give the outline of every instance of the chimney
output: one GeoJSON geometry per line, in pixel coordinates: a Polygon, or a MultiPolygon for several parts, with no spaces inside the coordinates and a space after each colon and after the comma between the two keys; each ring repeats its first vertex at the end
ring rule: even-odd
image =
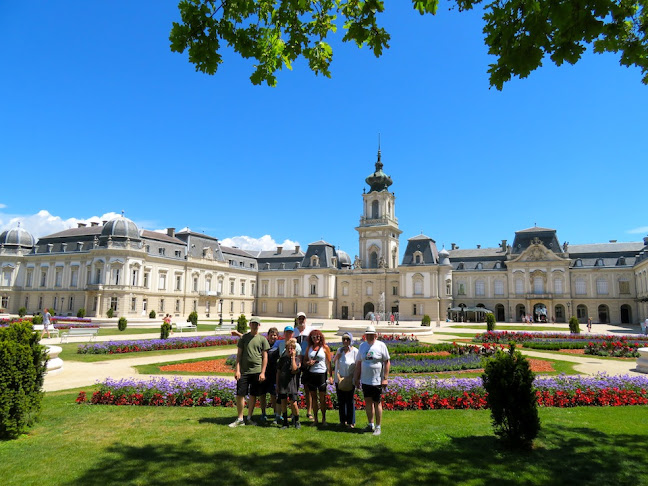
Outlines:
{"type": "Polygon", "coordinates": [[[84,223],[78,223],[78,228],[86,227],[86,224],[84,223]]]}
{"type": "Polygon", "coordinates": [[[647,246],[648,246],[648,236],[647,236],[643,238],[644,245],[647,246]]]}
{"type": "Polygon", "coordinates": [[[501,246],[502,249],[505,250],[506,250],[507,246],[507,241],[506,239],[502,239],[501,246]]]}
{"type": "Polygon", "coordinates": [[[277,246],[277,252],[275,253],[279,254],[282,254],[283,247],[281,246],[277,246]]]}
{"type": "Polygon", "coordinates": [[[167,235],[171,237],[174,237],[175,235],[175,228],[167,228],[167,235]]]}
{"type": "Polygon", "coordinates": [[[616,240],[609,240],[610,243],[615,243],[618,241],[616,240]]]}
{"type": "Polygon", "coordinates": [[[295,253],[299,253],[300,251],[300,245],[296,245],[295,249],[295,253]]]}
{"type": "Polygon", "coordinates": [[[477,247],[477,249],[480,249],[481,247],[482,246],[478,244],[477,247]]]}
{"type": "Polygon", "coordinates": [[[95,227],[99,226],[99,223],[97,222],[91,222],[91,227],[95,227]]]}
{"type": "Polygon", "coordinates": [[[107,222],[107,220],[103,220],[102,223],[102,225],[105,225],[107,222]]]}
{"type": "Polygon", "coordinates": [[[451,250],[453,250],[457,249],[456,243],[451,243],[451,250]]]}

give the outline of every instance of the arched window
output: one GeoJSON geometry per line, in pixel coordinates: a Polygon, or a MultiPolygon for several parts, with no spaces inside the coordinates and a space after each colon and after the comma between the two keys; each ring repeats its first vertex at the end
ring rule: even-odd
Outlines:
{"type": "Polygon", "coordinates": [[[370,257],[369,268],[378,268],[378,253],[374,251],[370,253],[370,257]]]}
{"type": "Polygon", "coordinates": [[[371,215],[371,219],[378,219],[379,217],[379,203],[376,199],[375,201],[373,201],[371,206],[372,210],[371,215]]]}

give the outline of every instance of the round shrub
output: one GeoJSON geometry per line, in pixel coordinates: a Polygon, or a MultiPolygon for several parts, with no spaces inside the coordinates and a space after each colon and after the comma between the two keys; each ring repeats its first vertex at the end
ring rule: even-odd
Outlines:
{"type": "Polygon", "coordinates": [[[243,334],[247,332],[247,325],[248,321],[245,315],[241,314],[239,318],[237,320],[237,331],[243,334]]]}
{"type": "Polygon", "coordinates": [[[187,319],[187,322],[191,322],[193,324],[191,325],[197,326],[198,319],[198,315],[196,311],[192,311],[189,315],[187,319]]]}
{"type": "Polygon", "coordinates": [[[37,314],[33,316],[32,320],[32,324],[36,325],[40,325],[43,324],[43,317],[41,314],[37,314]]]}
{"type": "Polygon", "coordinates": [[[154,319],[156,316],[156,312],[153,310],[151,310],[149,314],[149,318],[152,319],[154,319]]]}
{"type": "Polygon", "coordinates": [[[429,328],[431,321],[431,319],[429,315],[425,314],[422,319],[421,321],[421,325],[424,326],[428,326],[429,328]]]}
{"type": "Polygon", "coordinates": [[[21,318],[25,316],[27,312],[27,309],[24,307],[20,307],[18,311],[18,314],[21,318]]]}
{"type": "Polygon", "coordinates": [[[113,318],[114,316],[114,309],[111,307],[110,307],[107,312],[106,314],[108,318],[113,318]]]}
{"type": "Polygon", "coordinates": [[[487,399],[491,414],[495,434],[512,447],[519,447],[530,448],[540,429],[540,421],[537,409],[537,400],[533,386],[535,375],[531,370],[529,363],[520,352],[515,350],[515,345],[511,343],[509,353],[499,350],[494,357],[488,359],[482,377],[484,388],[488,394],[487,399]]]}
{"type": "Polygon", "coordinates": [[[578,318],[574,316],[572,316],[569,320],[569,328],[571,333],[574,334],[580,334],[580,328],[578,318]]]}
{"type": "Polygon", "coordinates": [[[160,339],[167,339],[169,336],[171,329],[171,325],[168,323],[163,323],[161,326],[161,330],[160,339]]]}
{"type": "Polygon", "coordinates": [[[118,327],[119,331],[123,331],[126,329],[127,325],[127,319],[124,317],[120,317],[118,321],[118,327]]]}
{"type": "Polygon", "coordinates": [[[84,318],[86,314],[86,312],[85,308],[80,308],[77,313],[77,317],[80,318],[84,318]]]}
{"type": "Polygon", "coordinates": [[[494,314],[490,313],[486,313],[486,319],[487,331],[492,331],[495,329],[496,321],[494,314]]]}

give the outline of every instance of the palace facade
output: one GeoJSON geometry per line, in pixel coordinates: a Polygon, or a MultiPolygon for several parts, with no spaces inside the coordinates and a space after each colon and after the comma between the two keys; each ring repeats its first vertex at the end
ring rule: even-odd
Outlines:
{"type": "Polygon", "coordinates": [[[257,252],[225,247],[216,238],[185,230],[177,232],[171,227],[164,233],[142,230],[124,216],[99,224],[83,225],[35,240],[29,232],[19,226],[0,234],[1,308],[15,315],[22,306],[31,314],[50,308],[60,315],[76,315],[78,308],[85,308],[88,316],[105,316],[109,308],[128,318],[147,316],[150,311],[184,317],[194,310],[203,318],[231,320],[240,314],[291,317],[301,310],[312,318],[364,319],[369,313],[394,314],[401,320],[419,320],[426,314],[435,322],[449,317],[459,320],[481,320],[489,309],[500,322],[521,320],[522,315],[564,323],[573,314],[584,323],[590,316],[594,322],[636,323],[648,317],[648,236],[641,242],[573,245],[559,242],[555,229],[535,227],[517,231],[511,244],[504,240],[495,248],[462,249],[453,244],[451,250],[438,250],[434,239],[421,234],[408,239],[402,258],[395,195],[388,190],[393,180],[384,173],[379,150],[374,172],[366,180],[369,189],[362,194],[362,215],[357,226],[359,249],[354,259],[325,240],[312,243],[303,251],[300,247],[257,252]]]}

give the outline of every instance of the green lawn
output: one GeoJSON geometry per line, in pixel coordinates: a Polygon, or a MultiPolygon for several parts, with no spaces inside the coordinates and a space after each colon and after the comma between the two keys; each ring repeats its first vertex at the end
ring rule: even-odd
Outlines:
{"type": "MultiPolygon", "coordinates": [[[[385,412],[381,437],[355,432],[343,432],[331,427],[320,431],[307,424],[300,430],[259,427],[228,428],[235,415],[234,409],[94,406],[74,404],[75,392],[46,393],[42,419],[28,434],[14,441],[0,442],[0,464],[4,485],[80,485],[96,484],[163,485],[205,484],[231,485],[288,484],[299,486],[324,485],[510,485],[585,484],[608,485],[648,485],[648,407],[540,409],[542,428],[533,451],[504,450],[492,434],[489,412],[457,410],[385,412]]],[[[358,412],[358,427],[366,425],[365,412],[358,412]]],[[[334,423],[337,413],[329,411],[329,421],[334,423]]]]}

